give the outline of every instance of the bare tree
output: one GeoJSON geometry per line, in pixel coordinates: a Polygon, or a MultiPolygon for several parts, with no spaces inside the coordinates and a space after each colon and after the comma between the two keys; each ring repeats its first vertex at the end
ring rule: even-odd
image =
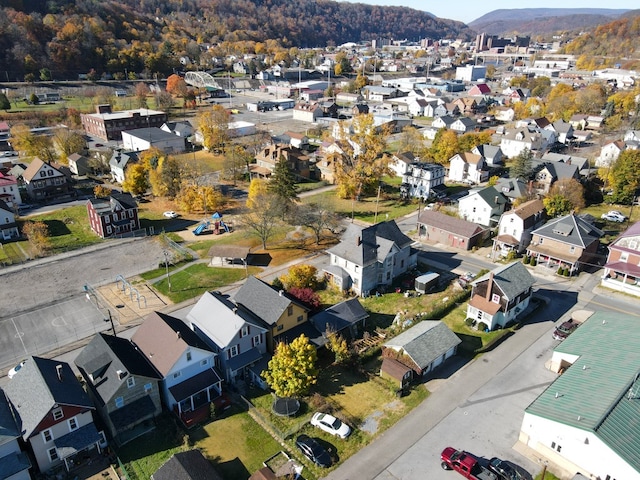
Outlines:
{"type": "Polygon", "coordinates": [[[279,224],[279,216],[281,210],[277,208],[277,197],[268,193],[261,196],[260,201],[257,201],[252,209],[241,218],[239,224],[246,228],[250,235],[256,236],[261,240],[263,249],[266,250],[268,241],[274,234],[279,224]]]}

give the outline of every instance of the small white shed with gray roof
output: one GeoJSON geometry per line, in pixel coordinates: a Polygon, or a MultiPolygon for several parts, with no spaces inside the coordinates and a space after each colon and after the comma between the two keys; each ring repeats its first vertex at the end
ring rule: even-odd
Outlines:
{"type": "Polygon", "coordinates": [[[457,353],[457,348],[461,341],[459,337],[448,328],[442,321],[426,320],[420,322],[384,344],[384,348],[390,348],[401,354],[408,355],[418,368],[416,373],[424,375],[432,371],[444,363],[444,361],[457,353]]]}

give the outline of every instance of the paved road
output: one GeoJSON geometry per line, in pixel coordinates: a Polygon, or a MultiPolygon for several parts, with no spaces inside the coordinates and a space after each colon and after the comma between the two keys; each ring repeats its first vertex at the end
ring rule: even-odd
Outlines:
{"type": "Polygon", "coordinates": [[[105,244],[45,259],[38,260],[22,265],[0,269],[0,280],[3,294],[0,298],[0,370],[12,366],[26,355],[43,353],[104,329],[109,326],[103,322],[105,314],[96,308],[94,299],[87,300],[83,285],[89,284],[95,287],[115,281],[116,276],[120,274],[127,278],[157,267],[163,257],[161,245],[152,238],[111,241],[105,244]]]}

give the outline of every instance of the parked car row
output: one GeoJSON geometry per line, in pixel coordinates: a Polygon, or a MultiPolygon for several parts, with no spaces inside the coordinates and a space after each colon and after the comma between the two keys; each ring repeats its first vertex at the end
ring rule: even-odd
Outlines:
{"type": "Polygon", "coordinates": [[[483,464],[479,458],[469,452],[458,450],[452,447],[446,447],[441,454],[441,467],[445,470],[453,470],[459,473],[464,477],[471,480],[521,480],[523,476],[520,471],[511,464],[497,457],[492,457],[487,463],[483,464]]]}

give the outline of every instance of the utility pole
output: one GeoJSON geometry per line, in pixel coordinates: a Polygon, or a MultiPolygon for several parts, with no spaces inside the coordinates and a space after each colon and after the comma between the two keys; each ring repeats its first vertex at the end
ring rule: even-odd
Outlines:
{"type": "Polygon", "coordinates": [[[110,309],[107,308],[108,318],[109,319],[105,318],[104,321],[106,322],[110,322],[114,337],[117,336],[112,316],[110,309]]]}
{"type": "Polygon", "coordinates": [[[171,291],[171,282],[168,267],[168,254],[167,250],[163,250],[163,253],[165,258],[165,262],[166,274],[168,285],[168,290],[171,291]]]}

